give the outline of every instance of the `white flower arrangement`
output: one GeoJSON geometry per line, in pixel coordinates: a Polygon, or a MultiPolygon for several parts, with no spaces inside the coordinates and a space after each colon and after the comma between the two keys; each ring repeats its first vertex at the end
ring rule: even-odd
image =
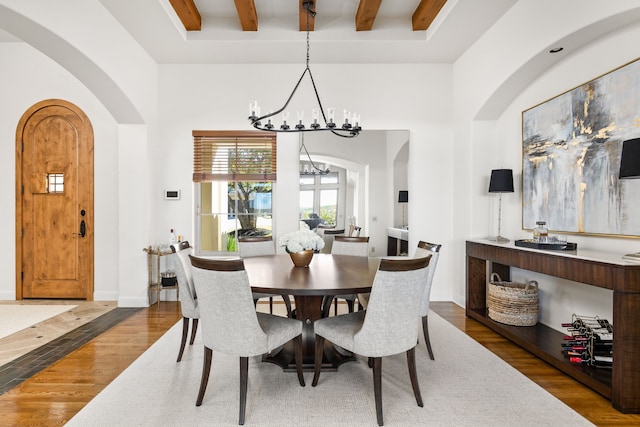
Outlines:
{"type": "Polygon", "coordinates": [[[324,248],[325,242],[319,235],[312,231],[307,229],[304,229],[283,235],[279,240],[280,245],[285,247],[287,253],[293,253],[305,250],[311,250],[318,251],[324,248]]]}

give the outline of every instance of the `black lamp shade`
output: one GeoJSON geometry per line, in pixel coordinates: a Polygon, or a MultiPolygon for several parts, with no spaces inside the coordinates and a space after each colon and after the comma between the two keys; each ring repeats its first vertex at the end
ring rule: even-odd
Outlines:
{"type": "Polygon", "coordinates": [[[398,202],[399,203],[408,203],[408,191],[401,191],[403,190],[399,191],[398,202]]]}
{"type": "Polygon", "coordinates": [[[513,174],[511,169],[496,169],[491,171],[491,175],[489,188],[489,192],[493,193],[514,192],[513,174]]]}
{"type": "Polygon", "coordinates": [[[619,176],[619,179],[635,179],[640,178],[640,138],[635,138],[623,142],[621,157],[619,176]]]}

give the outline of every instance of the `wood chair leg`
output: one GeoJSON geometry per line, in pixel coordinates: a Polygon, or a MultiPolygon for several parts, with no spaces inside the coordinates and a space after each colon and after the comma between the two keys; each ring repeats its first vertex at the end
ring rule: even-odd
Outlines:
{"type": "Polygon", "coordinates": [[[337,316],[338,314],[338,300],[337,298],[333,298],[334,308],[334,315],[337,316]]]}
{"type": "Polygon", "coordinates": [[[212,349],[205,346],[204,349],[204,355],[203,368],[200,387],[198,395],[196,402],[196,406],[201,406],[202,402],[207,386],[211,367],[212,359],[212,349]]]}
{"type": "Polygon", "coordinates": [[[429,354],[431,360],[435,360],[429,337],[428,326],[428,316],[423,316],[422,319],[423,332],[425,340],[426,347],[429,354]]]}
{"type": "Polygon", "coordinates": [[[239,419],[239,425],[243,425],[245,419],[246,399],[247,395],[248,373],[248,357],[240,357],[240,396],[239,419]]]}
{"type": "Polygon", "coordinates": [[[321,369],[324,350],[324,343],[325,339],[319,335],[316,335],[315,344],[314,372],[314,376],[313,378],[312,385],[314,388],[317,384],[319,379],[321,369]]]}
{"type": "Polygon", "coordinates": [[[193,345],[198,327],[199,319],[192,319],[191,332],[190,345],[193,345]]]}
{"type": "MultiPolygon", "coordinates": [[[[354,305],[355,301],[353,300],[346,300],[348,307],[348,311],[349,313],[353,313],[354,311],[354,305]]],[[[336,303],[337,305],[337,301],[336,299],[336,303]]]]}
{"type": "Polygon", "coordinates": [[[283,300],[286,307],[287,315],[288,318],[293,318],[293,312],[291,304],[290,297],[287,295],[282,295],[283,300]]]}
{"type": "Polygon", "coordinates": [[[303,353],[302,349],[303,345],[302,339],[302,335],[300,335],[294,339],[295,358],[296,368],[297,373],[300,385],[303,387],[305,386],[305,382],[303,372],[303,364],[302,366],[303,353]]]}
{"type": "Polygon", "coordinates": [[[322,312],[321,317],[324,318],[329,316],[329,312],[331,307],[331,304],[334,298],[333,296],[325,296],[323,300],[322,307],[322,312]]]}
{"type": "Polygon", "coordinates": [[[375,400],[377,421],[379,426],[383,426],[382,396],[381,395],[381,357],[373,357],[373,371],[374,393],[375,400]]]}
{"type": "Polygon", "coordinates": [[[413,390],[416,400],[418,406],[423,408],[423,402],[421,396],[417,375],[415,360],[415,347],[407,351],[407,360],[409,372],[410,377],[413,390]]]}
{"type": "Polygon", "coordinates": [[[183,322],[182,335],[180,347],[177,359],[177,362],[180,362],[184,351],[187,339],[189,326],[189,318],[185,317],[183,317],[183,322]]]}

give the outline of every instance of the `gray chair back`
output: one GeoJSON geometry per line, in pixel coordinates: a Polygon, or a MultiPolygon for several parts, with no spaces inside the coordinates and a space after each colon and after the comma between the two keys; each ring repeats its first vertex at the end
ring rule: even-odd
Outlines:
{"type": "Polygon", "coordinates": [[[195,319],[199,319],[199,313],[197,299],[192,274],[191,263],[189,257],[193,252],[192,248],[187,240],[182,242],[171,245],[171,250],[175,254],[178,261],[176,267],[176,273],[179,289],[180,306],[183,317],[195,319]]]}
{"type": "Polygon", "coordinates": [[[418,320],[421,300],[426,286],[430,256],[422,258],[399,260],[382,259],[374,280],[368,305],[362,327],[353,337],[354,353],[365,355],[369,357],[381,357],[405,352],[415,347],[418,338],[419,328],[418,320]]]}
{"type": "Polygon", "coordinates": [[[202,335],[204,345],[212,350],[242,357],[249,357],[261,355],[274,349],[269,347],[267,335],[262,329],[258,321],[248,276],[242,259],[218,260],[200,258],[190,255],[193,272],[193,277],[200,307],[200,315],[202,322],[202,335]]]}
{"type": "Polygon", "coordinates": [[[272,236],[256,236],[254,237],[242,237],[238,239],[239,254],[241,258],[269,255],[276,255],[275,247],[272,236]]]}
{"type": "Polygon", "coordinates": [[[338,255],[368,256],[368,247],[369,237],[359,237],[339,236],[335,236],[331,251],[331,254],[338,255]]]}
{"type": "Polygon", "coordinates": [[[325,229],[322,237],[325,242],[325,247],[319,252],[324,253],[332,253],[332,247],[334,240],[336,236],[345,234],[345,229],[337,229],[325,229]]]}
{"type": "Polygon", "coordinates": [[[431,255],[431,260],[428,267],[428,273],[425,291],[421,301],[420,314],[421,317],[427,316],[429,312],[430,300],[430,293],[433,279],[440,254],[441,244],[430,243],[422,241],[420,241],[414,254],[414,258],[419,258],[431,255]]]}

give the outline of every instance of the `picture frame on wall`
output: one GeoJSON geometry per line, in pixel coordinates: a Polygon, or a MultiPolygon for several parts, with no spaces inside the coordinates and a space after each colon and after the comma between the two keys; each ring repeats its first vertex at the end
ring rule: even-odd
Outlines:
{"type": "Polygon", "coordinates": [[[546,221],[549,231],[583,234],[625,236],[640,236],[640,180],[618,180],[622,142],[640,136],[640,58],[522,112],[523,194],[522,229],[533,229],[537,221],[546,221]]]}

